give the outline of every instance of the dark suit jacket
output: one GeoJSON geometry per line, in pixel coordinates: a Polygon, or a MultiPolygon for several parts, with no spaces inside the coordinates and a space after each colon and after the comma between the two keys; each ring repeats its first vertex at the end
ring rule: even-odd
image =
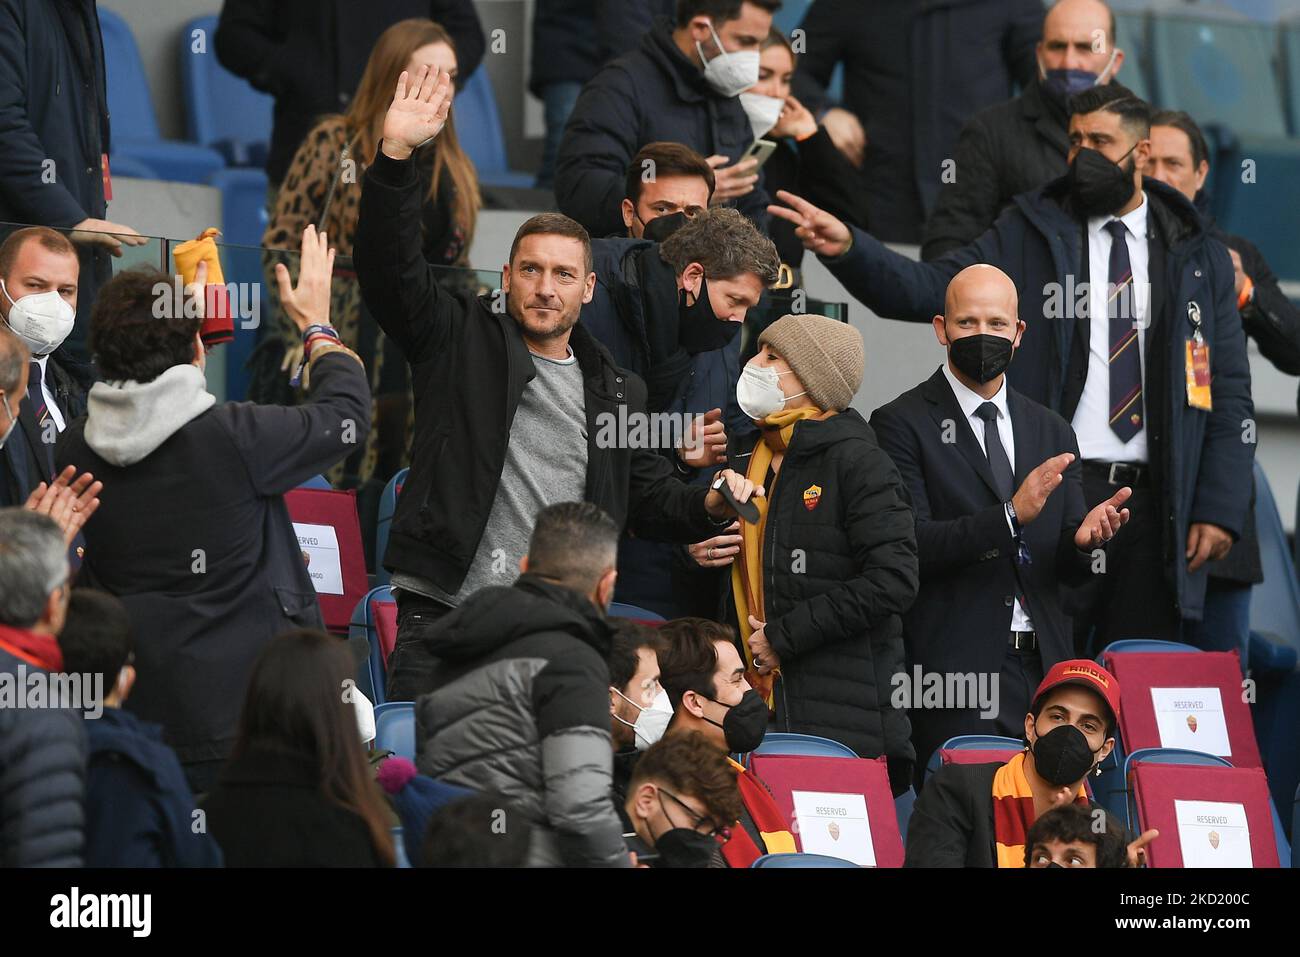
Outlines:
{"type": "Polygon", "coordinates": [[[1009,388],[1008,405],[1014,437],[1014,479],[1017,489],[1031,471],[1051,456],[1072,451],[1077,458],[1065,473],[1065,482],[1048,498],[1040,514],[1023,528],[1033,562],[1019,567],[1001,496],[997,494],[988,460],[940,368],[930,379],[875,411],[870,421],[881,445],[898,467],[915,513],[921,580],[919,596],[903,619],[908,665],[920,664],[926,671],[998,673],[1006,649],[1015,593],[1022,592],[1039,639],[1044,669],[1073,655],[1071,621],[1061,604],[1060,583],[1087,577],[1092,557],[1075,549],[1073,537],[1085,514],[1077,444],[1071,427],[1058,415],[1009,388]]]}
{"type": "MultiPolygon", "coordinates": [[[[32,490],[41,482],[51,479],[55,444],[45,444],[30,401],[25,397],[21,403],[17,425],[0,452],[0,507],[22,505],[32,490]]],[[[46,379],[66,425],[85,413],[86,395],[92,378],[89,366],[81,366],[60,350],[53,354],[46,364],[46,379]]],[[[8,418],[0,412],[0,429],[7,428],[8,418]]]]}

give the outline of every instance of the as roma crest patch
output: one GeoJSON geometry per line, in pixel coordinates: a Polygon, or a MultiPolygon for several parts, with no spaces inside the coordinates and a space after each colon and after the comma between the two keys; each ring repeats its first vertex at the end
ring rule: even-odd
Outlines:
{"type": "Polygon", "coordinates": [[[817,485],[812,485],[803,492],[803,503],[806,509],[810,511],[814,510],[819,503],[823,491],[821,487],[817,485]]]}

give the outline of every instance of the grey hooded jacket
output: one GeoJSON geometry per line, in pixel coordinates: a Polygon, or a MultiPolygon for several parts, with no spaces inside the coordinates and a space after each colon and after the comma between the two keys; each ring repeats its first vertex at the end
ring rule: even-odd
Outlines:
{"type": "Polygon", "coordinates": [[[526,574],[512,586],[481,589],[435,626],[421,644],[435,661],[423,687],[416,690],[417,766],[422,773],[471,789],[499,794],[534,826],[528,863],[532,866],[629,866],[629,857],[610,797],[612,777],[607,664],[610,630],[599,610],[585,596],[526,574]]]}

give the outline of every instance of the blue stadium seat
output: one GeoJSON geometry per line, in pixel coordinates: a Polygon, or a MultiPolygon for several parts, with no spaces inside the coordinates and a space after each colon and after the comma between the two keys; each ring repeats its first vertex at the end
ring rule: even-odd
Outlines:
{"type": "Polygon", "coordinates": [[[532,188],[536,179],[533,174],[509,169],[505,143],[493,88],[485,66],[480,66],[469,77],[455,98],[453,109],[455,130],[461,144],[476,168],[478,178],[483,185],[525,188],[532,188]]]}
{"type": "Polygon", "coordinates": [[[1123,639],[1112,642],[1106,646],[1096,660],[1101,664],[1106,653],[1161,653],[1200,652],[1202,649],[1188,643],[1151,639],[1134,638],[1136,639],[1123,639]]]}
{"type": "Polygon", "coordinates": [[[405,483],[409,470],[404,468],[394,475],[387,484],[382,494],[378,511],[375,553],[375,578],[377,584],[387,584],[392,576],[383,565],[383,561],[395,511],[399,488],[405,483]]]}
{"type": "Polygon", "coordinates": [[[224,166],[224,158],[215,151],[199,145],[164,140],[160,132],[139,50],[129,27],[120,16],[101,6],[98,10],[103,40],[108,102],[112,132],[110,169],[117,165],[117,156],[138,160],[156,172],[160,179],[205,184],[213,173],[224,166]]]}
{"type": "Polygon", "coordinates": [[[1293,136],[1300,136],[1300,17],[1280,24],[1281,41],[1289,107],[1290,130],[1293,136]]]}
{"type": "Polygon", "coordinates": [[[650,610],[626,603],[612,602],[607,613],[608,617],[617,617],[631,619],[639,621],[660,622],[666,621],[663,616],[650,610]]]}
{"type": "Polygon", "coordinates": [[[751,868],[856,868],[858,865],[846,860],[823,855],[804,853],[763,854],[750,865],[751,868]]]}
{"type": "Polygon", "coordinates": [[[395,855],[395,866],[400,869],[409,869],[412,867],[405,848],[404,835],[403,827],[399,825],[391,828],[391,833],[394,845],[395,855]]]}
{"type": "Polygon", "coordinates": [[[226,70],[217,59],[214,42],[218,18],[212,15],[197,18],[184,25],[181,32],[179,53],[182,88],[185,104],[188,137],[192,142],[218,150],[229,165],[237,167],[263,167],[267,157],[272,126],[273,98],[254,89],[249,83],[226,70]]]}
{"type": "Polygon", "coordinates": [[[329,490],[333,488],[323,475],[318,474],[300,484],[298,488],[310,489],[329,490]]]}
{"type": "Polygon", "coordinates": [[[987,735],[964,735],[950,738],[932,753],[927,763],[925,774],[926,781],[938,771],[942,762],[942,752],[946,750],[1004,750],[1009,752],[1008,758],[1017,752],[1024,750],[1024,743],[1019,739],[1005,736],[987,735]]]}
{"type": "Polygon", "coordinates": [[[227,345],[226,394],[230,400],[241,400],[246,396],[250,377],[246,364],[262,334],[261,324],[275,322],[266,288],[261,243],[268,220],[266,205],[268,180],[261,169],[228,168],[219,170],[211,176],[208,184],[220,190],[222,202],[222,235],[218,238],[224,277],[228,283],[239,283],[241,302],[246,298],[243,290],[259,290],[259,313],[255,321],[243,316],[235,316],[234,340],[227,345]]]}
{"type": "Polygon", "coordinates": [[[395,604],[389,587],[384,585],[371,590],[358,604],[352,615],[349,627],[349,639],[354,640],[365,639],[369,649],[366,664],[359,672],[358,683],[369,699],[377,706],[386,703],[386,669],[378,633],[378,624],[375,614],[377,604],[395,604]]]}
{"type": "Polygon", "coordinates": [[[917,797],[914,787],[909,787],[907,791],[895,798],[895,808],[899,829],[905,848],[907,839],[907,830],[917,797]]]}
{"type": "Polygon", "coordinates": [[[1116,80],[1144,100],[1150,100],[1150,61],[1147,30],[1147,18],[1145,14],[1136,12],[1122,13],[1116,12],[1116,44],[1124,53],[1124,63],[1116,80]]]}
{"type": "Polygon", "coordinates": [[[399,756],[415,761],[415,719],[413,702],[388,702],[375,707],[376,730],[375,747],[380,750],[388,750],[399,756]]]}
{"type": "MultiPolygon", "coordinates": [[[[1292,829],[1290,835],[1291,842],[1294,843],[1300,836],[1300,787],[1298,785],[1293,803],[1292,820],[1292,829]]],[[[1300,857],[1293,855],[1292,860],[1292,868],[1300,867],[1300,857]]]]}
{"type": "MultiPolygon", "coordinates": [[[[1171,748],[1148,748],[1135,751],[1123,761],[1124,781],[1129,782],[1132,767],[1139,762],[1214,767],[1234,767],[1226,758],[1197,751],[1171,748]]],[[[1270,796],[1270,809],[1281,867],[1292,867],[1291,848],[1277,810],[1276,802],[1270,796]]],[[[1125,809],[1128,829],[1136,835],[1141,831],[1131,787],[1126,787],[1127,800],[1125,809]]]]}
{"type": "Polygon", "coordinates": [[[1257,460],[1253,466],[1256,497],[1255,512],[1264,582],[1253,588],[1250,609],[1250,628],[1278,644],[1300,651],[1300,590],[1290,549],[1271,488],[1257,460]]]}
{"type": "Polygon", "coordinates": [[[820,736],[785,732],[770,732],[765,735],[761,744],[753,754],[832,757],[858,758],[857,753],[847,746],[835,740],[820,736]]]}
{"type": "Polygon", "coordinates": [[[160,177],[156,170],[142,160],[132,156],[117,154],[110,159],[110,170],[113,178],[159,179],[160,177]]]}

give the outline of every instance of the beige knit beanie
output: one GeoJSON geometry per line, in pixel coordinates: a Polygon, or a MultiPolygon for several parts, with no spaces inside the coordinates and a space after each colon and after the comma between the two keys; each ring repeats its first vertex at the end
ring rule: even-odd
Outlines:
{"type": "Polygon", "coordinates": [[[848,407],[862,382],[865,364],[863,339],[859,331],[850,325],[816,314],[788,314],[770,325],[760,336],[759,343],[770,343],[773,349],[784,358],[818,407],[825,411],[842,411],[848,407]]]}

